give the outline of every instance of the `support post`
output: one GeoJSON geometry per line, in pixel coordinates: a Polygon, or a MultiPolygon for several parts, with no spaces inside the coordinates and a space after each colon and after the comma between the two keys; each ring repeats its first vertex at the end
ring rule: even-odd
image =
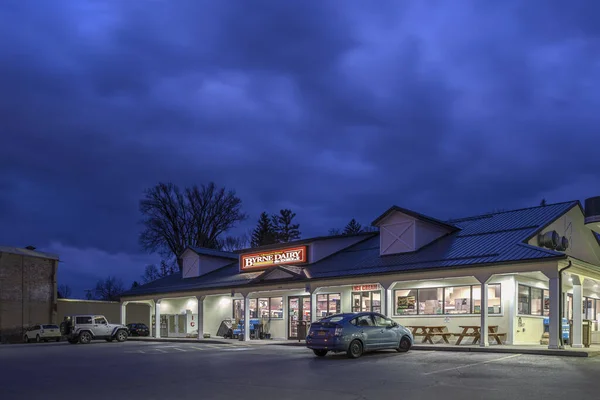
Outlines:
{"type": "Polygon", "coordinates": [[[153,317],[154,313],[154,302],[152,301],[148,303],[149,309],[148,308],[149,314],[149,320],[147,325],[149,329],[149,335],[150,337],[154,337],[154,333],[155,329],[154,325],[152,322],[153,317]]]}
{"type": "Polygon", "coordinates": [[[249,341],[250,339],[250,303],[249,294],[244,294],[244,329],[244,341],[249,341]]]}
{"type": "Polygon", "coordinates": [[[198,340],[202,340],[204,337],[203,327],[204,327],[203,321],[204,313],[204,300],[206,296],[197,296],[198,305],[197,306],[197,319],[196,323],[197,325],[198,335],[197,336],[198,340]]]}
{"type": "Polygon", "coordinates": [[[560,303],[562,295],[562,291],[559,282],[558,275],[549,278],[549,297],[550,302],[549,319],[549,349],[559,349],[560,337],[562,333],[562,319],[559,313],[560,303]]]}
{"type": "Polygon", "coordinates": [[[157,338],[161,338],[160,327],[160,307],[161,299],[156,299],[155,302],[154,312],[155,316],[155,322],[154,326],[155,332],[154,330],[155,336],[153,337],[157,338]]]}
{"type": "MultiPolygon", "coordinates": [[[[313,290],[311,294],[311,322],[316,322],[317,320],[317,293],[316,295],[317,290],[313,290]]],[[[327,309],[329,309],[329,305],[327,305],[327,309]]]]}
{"type": "Polygon", "coordinates": [[[573,325],[572,332],[573,336],[570,340],[573,348],[583,348],[582,339],[583,311],[583,302],[582,289],[583,279],[576,275],[571,275],[572,279],[573,287],[573,325]]]}
{"type": "Polygon", "coordinates": [[[481,283],[481,302],[480,325],[480,347],[489,347],[488,322],[488,283],[491,279],[491,275],[482,275],[474,277],[481,283]]]}
{"type": "Polygon", "coordinates": [[[126,307],[129,302],[124,302],[122,303],[121,304],[121,311],[120,315],[121,323],[122,325],[126,325],[126,307]]]}

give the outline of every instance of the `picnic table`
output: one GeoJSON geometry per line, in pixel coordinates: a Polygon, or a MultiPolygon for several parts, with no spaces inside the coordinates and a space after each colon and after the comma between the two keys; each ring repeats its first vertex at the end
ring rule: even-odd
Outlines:
{"type": "Polygon", "coordinates": [[[441,336],[445,343],[449,344],[448,336],[452,336],[452,333],[445,332],[446,326],[407,326],[407,328],[410,328],[414,337],[423,336],[422,344],[428,342],[431,344],[433,344],[432,338],[436,336],[441,336]]]}
{"type": "MultiPolygon", "coordinates": [[[[454,335],[459,337],[455,344],[460,345],[464,337],[473,337],[473,342],[470,344],[477,344],[481,338],[480,325],[473,325],[471,326],[458,326],[464,330],[459,334],[454,335]]],[[[497,328],[498,330],[498,325],[488,325],[488,337],[494,338],[498,345],[503,343],[499,338],[507,335],[504,333],[498,333],[497,328]]]]}

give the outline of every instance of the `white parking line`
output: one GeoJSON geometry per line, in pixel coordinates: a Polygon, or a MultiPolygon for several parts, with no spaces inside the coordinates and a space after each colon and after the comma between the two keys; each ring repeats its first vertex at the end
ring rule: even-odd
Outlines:
{"type": "Polygon", "coordinates": [[[480,362],[461,366],[444,369],[430,372],[426,373],[423,374],[425,375],[429,375],[444,372],[466,368],[484,364],[496,362],[504,360],[521,356],[523,354],[513,354],[513,355],[502,357],[497,359],[480,362]]]}

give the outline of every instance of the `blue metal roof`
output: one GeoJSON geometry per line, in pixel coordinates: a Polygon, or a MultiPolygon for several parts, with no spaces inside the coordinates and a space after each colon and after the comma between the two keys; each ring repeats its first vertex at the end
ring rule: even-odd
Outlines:
{"type": "Polygon", "coordinates": [[[238,260],[239,259],[239,255],[235,253],[224,251],[217,250],[213,249],[193,247],[187,247],[190,249],[201,255],[205,255],[215,257],[225,258],[234,260],[238,260]]]}
{"type": "MultiPolygon", "coordinates": [[[[374,233],[358,243],[305,267],[307,274],[313,279],[321,279],[371,274],[379,274],[440,268],[456,268],[482,264],[493,264],[564,257],[563,253],[528,245],[527,240],[571,209],[580,203],[576,201],[517,210],[507,211],[448,221],[448,226],[455,226],[459,229],[433,242],[414,252],[399,254],[380,256],[379,243],[379,233],[374,233]]],[[[263,272],[240,273],[238,263],[236,262],[200,277],[183,279],[179,273],[131,290],[125,296],[216,288],[232,288],[248,284],[263,272]]]]}

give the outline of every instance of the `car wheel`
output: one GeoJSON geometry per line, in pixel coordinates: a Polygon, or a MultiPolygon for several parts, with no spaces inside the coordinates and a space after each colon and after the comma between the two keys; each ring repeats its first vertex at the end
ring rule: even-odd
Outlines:
{"type": "Polygon", "coordinates": [[[27,335],[24,336],[24,341],[25,343],[29,343],[29,339],[27,335]]]}
{"type": "Polygon", "coordinates": [[[79,343],[84,344],[88,344],[91,342],[92,338],[90,333],[88,332],[81,332],[79,336],[79,343]]]}
{"type": "Polygon", "coordinates": [[[118,342],[123,342],[127,340],[127,333],[123,330],[119,330],[116,335],[116,338],[118,342]]]}
{"type": "Polygon", "coordinates": [[[358,340],[353,340],[350,344],[348,349],[347,352],[348,357],[352,358],[356,358],[360,357],[363,353],[363,347],[362,343],[358,340]]]}
{"type": "Polygon", "coordinates": [[[403,337],[400,341],[398,348],[396,348],[396,351],[401,352],[406,352],[410,350],[411,344],[410,340],[406,337],[403,337]]]}
{"type": "Polygon", "coordinates": [[[327,350],[313,349],[314,354],[319,357],[325,357],[328,352],[327,350]]]}
{"type": "Polygon", "coordinates": [[[36,341],[38,344],[41,340],[41,339],[39,335],[36,335],[36,341]]]}

